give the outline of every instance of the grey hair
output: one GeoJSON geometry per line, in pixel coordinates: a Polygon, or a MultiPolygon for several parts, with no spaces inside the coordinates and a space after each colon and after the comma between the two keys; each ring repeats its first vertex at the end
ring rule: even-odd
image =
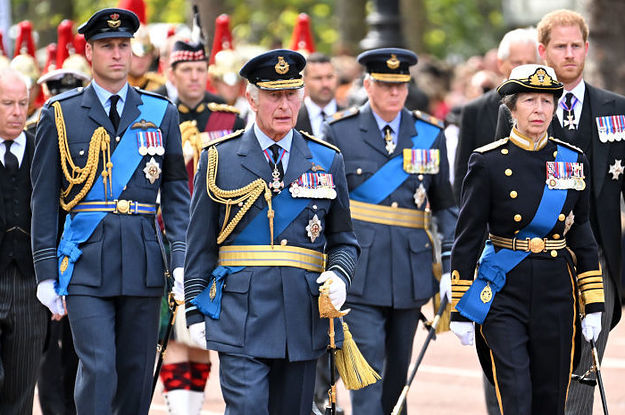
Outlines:
{"type": "Polygon", "coordinates": [[[22,81],[25,85],[28,96],[30,93],[30,89],[32,85],[32,80],[28,77],[15,69],[10,67],[7,67],[0,69],[0,82],[4,81],[7,78],[16,78],[22,81]]]}
{"type": "Polygon", "coordinates": [[[535,46],[536,54],[536,60],[540,61],[540,56],[538,52],[537,30],[533,27],[528,27],[526,28],[520,28],[507,32],[499,43],[497,54],[497,58],[501,60],[505,60],[509,58],[510,52],[510,48],[513,43],[530,43],[535,46]]]}

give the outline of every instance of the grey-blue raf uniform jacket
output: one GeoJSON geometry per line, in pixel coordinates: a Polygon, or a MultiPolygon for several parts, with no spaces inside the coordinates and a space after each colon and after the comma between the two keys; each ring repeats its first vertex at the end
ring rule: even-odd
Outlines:
{"type": "MultiPolygon", "coordinates": [[[[216,241],[224,220],[225,205],[213,202],[206,191],[207,150],[202,153],[195,178],[189,227],[187,234],[188,248],[185,264],[185,298],[187,302],[187,325],[205,321],[208,349],[263,358],[287,358],[291,361],[311,360],[321,356],[328,343],[328,319],[320,319],[317,304],[319,294],[318,273],[291,267],[250,266],[226,277],[219,320],[215,320],[200,314],[196,308],[188,303],[207,287],[211,273],[217,266],[219,246],[216,241]]],[[[303,211],[279,234],[274,234],[274,243],[310,249],[328,254],[326,269],[333,270],[349,285],[359,250],[351,224],[343,158],[337,151],[328,172],[333,175],[337,197],[333,199],[310,199],[303,211]],[[322,225],[321,235],[312,242],[305,228],[316,214],[322,225]]],[[[216,145],[219,155],[216,183],[220,189],[231,190],[240,188],[259,178],[267,182],[271,181],[271,170],[251,126],[244,133],[238,132],[216,145]]],[[[312,157],[305,136],[294,130],[289,162],[284,176],[284,191],[304,173],[312,171],[312,157]]],[[[232,245],[237,236],[267,204],[262,194],[224,242],[223,246],[232,245]]],[[[258,240],[261,245],[270,245],[270,235],[259,235],[258,240]]],[[[235,215],[240,207],[233,205],[230,219],[235,215]]],[[[337,336],[341,332],[337,325],[337,336]]],[[[282,213],[276,210],[276,217],[282,213]]]]}
{"type": "MultiPolygon", "coordinates": [[[[362,252],[357,265],[355,277],[348,294],[347,302],[379,306],[391,306],[395,308],[409,308],[418,307],[428,301],[438,290],[438,284],[432,272],[433,254],[432,244],[425,230],[354,220],[354,227],[362,252]]],[[[357,109],[348,110],[323,126],[322,131],[323,138],[340,148],[344,158],[348,187],[350,192],[368,179],[393,157],[402,154],[403,148],[412,148],[412,137],[419,133],[414,127],[418,116],[430,122],[433,118],[418,112],[412,112],[402,109],[397,145],[393,153],[389,156],[369,103],[357,109]]],[[[438,126],[440,131],[431,148],[440,150],[439,174],[412,174],[379,205],[424,210],[428,204],[438,222],[438,229],[442,236],[442,262],[443,272],[450,272],[449,259],[457,213],[449,180],[449,169],[446,152],[445,139],[442,129],[438,126]],[[421,183],[427,192],[427,201],[418,209],[414,196],[421,183]]]]}
{"type": "MultiPolygon", "coordinates": [[[[98,127],[103,126],[111,138],[111,151],[114,152],[118,137],[137,119],[144,94],[162,97],[129,87],[117,134],[91,86],[62,93],[48,101],[42,110],[36,136],[36,146],[31,173],[33,187],[32,208],[32,241],[35,270],[38,281],[58,278],[57,244],[60,237],[57,224],[58,220],[60,190],[68,185],[61,169],[58,138],[52,102],[59,101],[64,115],[69,149],[74,163],[81,167],[86,164],[91,136],[98,127]]],[[[153,215],[127,215],[108,213],[87,241],[79,246],[83,253],[76,263],[68,291],[70,295],[74,294],[107,297],[123,295],[134,296],[162,296],[164,286],[163,262],[156,235],[153,215]]],[[[159,128],[163,135],[164,156],[145,155],[119,198],[144,203],[155,204],[159,190],[163,217],[168,238],[172,246],[171,268],[183,266],[185,246],[184,232],[188,222],[189,193],[178,124],[178,111],[169,103],[159,128]],[[147,179],[143,169],[152,156],[163,171],[153,184],[147,179]]],[[[67,200],[72,198],[82,186],[75,186],[67,200]]],[[[103,168],[101,156],[98,176],[103,168]]]]}

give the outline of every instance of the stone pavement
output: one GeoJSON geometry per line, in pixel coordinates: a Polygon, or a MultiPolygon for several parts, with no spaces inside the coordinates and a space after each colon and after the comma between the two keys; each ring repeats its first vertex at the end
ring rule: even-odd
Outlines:
{"type": "MultiPolygon", "coordinates": [[[[445,415],[459,413],[466,415],[482,415],[486,413],[482,389],[482,375],[474,348],[461,345],[452,333],[445,333],[431,343],[408,395],[408,413],[430,415],[445,415]]],[[[608,406],[611,415],[625,415],[625,390],[622,386],[622,382],[625,377],[625,326],[623,321],[612,331],[602,368],[602,372],[608,398],[608,406]]],[[[218,361],[216,353],[212,353],[213,368],[206,390],[206,398],[201,415],[221,415],[225,411],[218,380],[218,361]]],[[[167,410],[164,400],[157,389],[149,415],[167,415],[167,410]]],[[[346,409],[346,415],[351,415],[348,392],[339,384],[339,404],[346,409]]],[[[419,329],[414,344],[414,358],[418,354],[426,334],[425,330],[419,329]]],[[[602,414],[598,390],[595,395],[595,415],[602,414]]],[[[424,308],[425,315],[432,316],[431,305],[424,308]]],[[[41,415],[36,402],[33,415],[41,415]]]]}

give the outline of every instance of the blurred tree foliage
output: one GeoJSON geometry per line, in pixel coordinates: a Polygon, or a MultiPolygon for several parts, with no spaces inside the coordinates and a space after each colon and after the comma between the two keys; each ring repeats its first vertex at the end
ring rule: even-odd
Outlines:
{"type": "MultiPolygon", "coordinates": [[[[451,56],[467,57],[477,53],[482,53],[496,45],[506,29],[502,16],[500,0],[402,0],[401,4],[406,44],[410,47],[424,49],[418,52],[427,52],[441,58],[451,56]]],[[[230,13],[235,39],[240,42],[258,44],[268,47],[279,45],[288,47],[297,13],[304,12],[310,14],[317,49],[327,53],[335,52],[340,38],[351,38],[343,33],[338,11],[341,0],[195,0],[215,2],[221,12],[230,13]]],[[[14,23],[27,18],[31,20],[40,37],[39,48],[56,39],[56,26],[66,17],[78,23],[83,22],[98,8],[117,6],[118,0],[11,0],[14,23]]],[[[149,22],[189,22],[191,0],[146,0],[149,22]]],[[[350,7],[367,9],[367,0],[349,0],[350,7]]],[[[367,25],[363,20],[361,29],[367,25]]],[[[362,10],[353,12],[362,15],[362,10]]]]}

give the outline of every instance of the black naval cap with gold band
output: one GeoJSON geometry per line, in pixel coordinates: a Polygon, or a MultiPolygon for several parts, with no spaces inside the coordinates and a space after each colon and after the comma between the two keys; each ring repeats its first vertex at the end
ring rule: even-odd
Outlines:
{"type": "Polygon", "coordinates": [[[554,95],[556,99],[562,95],[563,91],[563,84],[558,81],[554,69],[545,65],[527,64],[513,68],[508,79],[503,82],[497,89],[500,96],[510,95],[523,92],[538,93],[550,93],[554,95]]]}
{"type": "Polygon", "coordinates": [[[139,18],[132,12],[124,9],[112,8],[107,8],[98,11],[91,16],[88,21],[82,24],[78,29],[78,33],[83,34],[86,41],[89,41],[108,38],[132,38],[139,27],[139,18]]]}
{"type": "Polygon", "coordinates": [[[304,85],[301,73],[307,63],[304,56],[297,52],[285,49],[277,49],[266,52],[251,59],[240,69],[239,74],[257,87],[264,90],[275,90],[298,89],[303,87],[304,85]]]}
{"type": "Polygon", "coordinates": [[[382,82],[397,83],[405,83],[410,82],[411,77],[409,68],[417,63],[418,59],[416,54],[409,50],[398,48],[380,48],[363,52],[357,57],[357,61],[362,65],[366,67],[366,70],[374,80],[382,82]]]}

